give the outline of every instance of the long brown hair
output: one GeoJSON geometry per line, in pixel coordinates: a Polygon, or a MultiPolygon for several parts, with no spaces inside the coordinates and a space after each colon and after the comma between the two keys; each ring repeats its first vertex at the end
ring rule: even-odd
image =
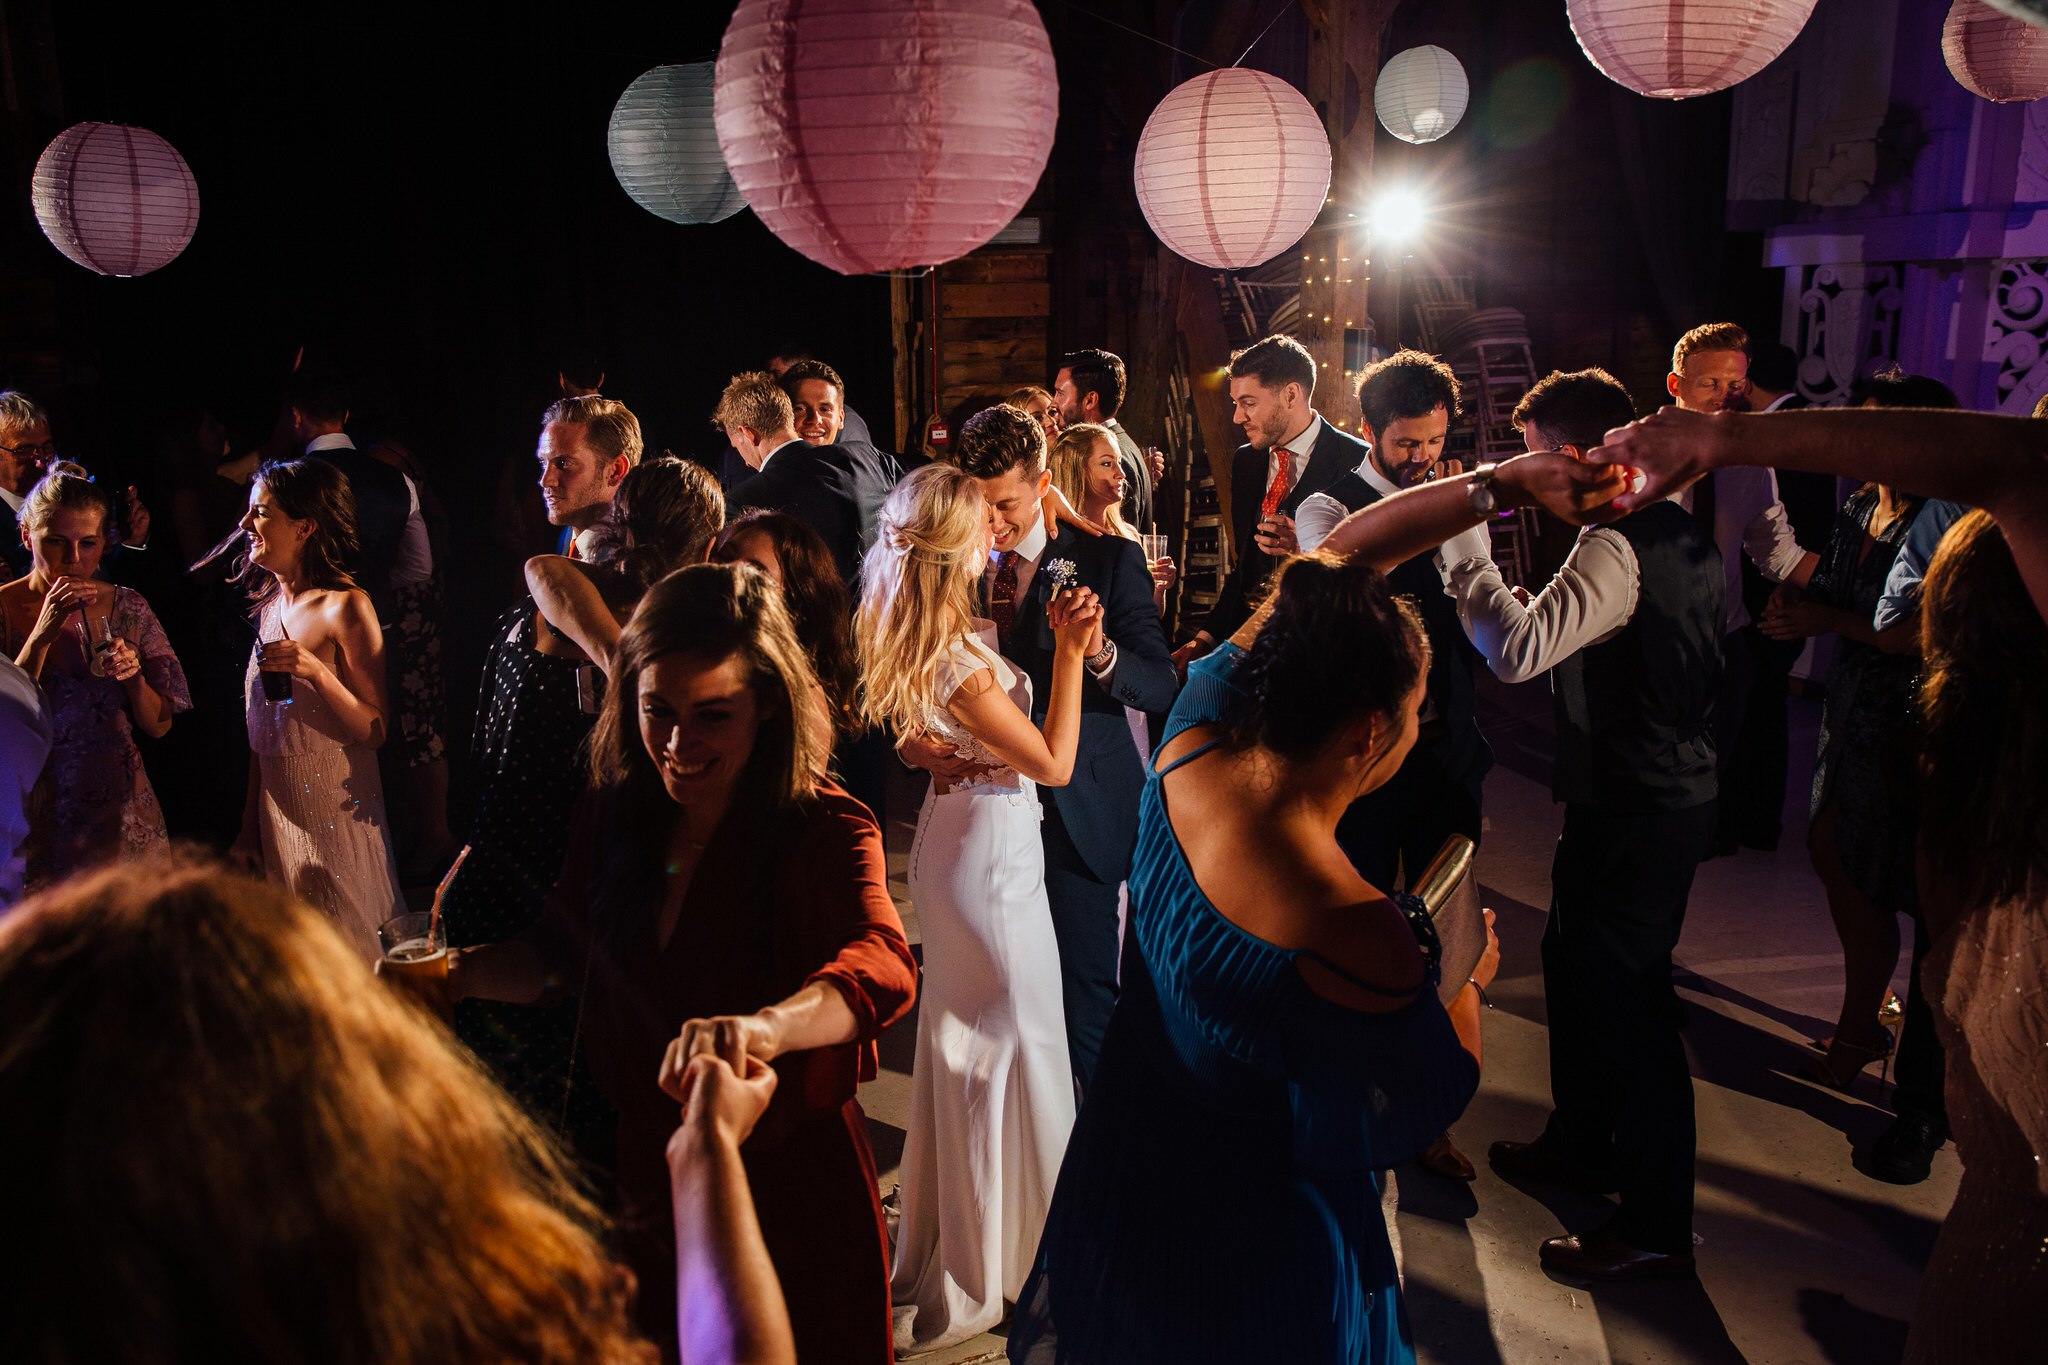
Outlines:
{"type": "MultiPolygon", "coordinates": [[[[359,551],[356,501],[346,476],[335,466],[314,456],[262,463],[249,483],[252,499],[260,485],[279,512],[295,520],[310,520],[316,524],[303,549],[303,574],[313,587],[347,590],[357,586],[347,567],[359,551]]],[[[240,584],[259,607],[278,592],[277,579],[254,563],[245,532],[239,526],[191,568],[195,572],[237,550],[230,572],[230,580],[240,584]]]]}
{"type": "Polygon", "coordinates": [[[1922,846],[1948,900],[1959,909],[2028,894],[2048,868],[2048,805],[2037,799],[2040,774],[2048,769],[2048,699],[2040,682],[2048,673],[2048,629],[2028,592],[2004,535],[1987,513],[1973,510],[1948,530],[1927,572],[1922,589],[1922,790],[1920,828],[1922,846]]]}
{"type": "Polygon", "coordinates": [[[346,1365],[437,1365],[451,1361],[651,1365],[658,1353],[628,1328],[629,1275],[609,1262],[596,1239],[598,1220],[555,1149],[440,1028],[373,979],[328,922],[278,888],[180,854],[106,868],[31,899],[0,924],[0,1201],[9,1225],[0,1245],[0,1359],[182,1365],[221,1360],[325,1361],[346,1365]]]}
{"type": "Polygon", "coordinates": [[[830,706],[835,730],[842,736],[858,735],[865,728],[858,711],[859,674],[853,646],[851,596],[822,537],[806,523],[784,512],[756,508],[743,514],[726,527],[712,556],[716,563],[736,562],[733,546],[745,535],[760,534],[770,541],[782,566],[782,594],[798,640],[809,657],[830,706]]]}

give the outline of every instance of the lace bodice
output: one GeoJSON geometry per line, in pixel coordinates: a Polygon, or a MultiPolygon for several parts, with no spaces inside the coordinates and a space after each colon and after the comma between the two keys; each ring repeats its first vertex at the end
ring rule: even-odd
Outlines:
{"type": "Polygon", "coordinates": [[[1021,776],[1007,766],[952,716],[945,706],[965,679],[984,669],[992,671],[997,682],[1024,715],[1031,715],[1032,694],[1029,676],[1014,667],[1000,654],[994,622],[977,618],[974,633],[955,639],[948,655],[940,661],[934,692],[940,703],[926,707],[926,729],[933,739],[952,745],[958,754],[988,765],[992,770],[971,785],[1019,786],[1021,776]]]}

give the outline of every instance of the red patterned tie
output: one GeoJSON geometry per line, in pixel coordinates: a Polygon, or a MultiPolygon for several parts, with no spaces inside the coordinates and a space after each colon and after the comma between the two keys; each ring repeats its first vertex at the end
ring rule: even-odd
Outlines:
{"type": "Polygon", "coordinates": [[[1261,520],[1273,517],[1289,491],[1293,466],[1291,452],[1281,447],[1274,455],[1274,472],[1261,504],[1261,520]]]}
{"type": "Polygon", "coordinates": [[[996,624],[999,640],[1008,640],[1015,615],[1015,602],[1017,590],[1016,552],[999,552],[996,572],[990,594],[990,617],[996,624]]]}

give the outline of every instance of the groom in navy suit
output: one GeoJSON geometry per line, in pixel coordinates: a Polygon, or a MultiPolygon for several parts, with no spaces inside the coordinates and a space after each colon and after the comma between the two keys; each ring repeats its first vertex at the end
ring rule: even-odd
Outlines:
{"type": "MultiPolygon", "coordinates": [[[[1045,883],[1061,958],[1064,1006],[1073,1073],[1086,1089],[1116,996],[1118,887],[1129,871],[1137,830],[1137,809],[1146,774],[1124,708],[1163,713],[1172,706],[1178,683],[1153,599],[1153,580],[1138,542],[1054,523],[1042,506],[1050,481],[1042,427],[1021,409],[1005,404],[977,414],[961,426],[954,461],[981,483],[997,535],[983,583],[983,608],[998,625],[1003,654],[1031,677],[1034,722],[1042,723],[1051,686],[1054,637],[1046,622],[1045,603],[1058,585],[1087,586],[1104,606],[1102,629],[1086,660],[1093,685],[1084,685],[1079,752],[1067,786],[1042,789],[1045,883]]],[[[924,742],[906,743],[905,758],[941,770],[952,756],[924,742]]]]}

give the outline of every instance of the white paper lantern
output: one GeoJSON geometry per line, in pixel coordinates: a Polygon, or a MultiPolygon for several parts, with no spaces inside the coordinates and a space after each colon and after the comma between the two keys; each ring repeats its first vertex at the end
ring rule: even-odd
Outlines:
{"type": "Polygon", "coordinates": [[[1994,10],[1980,0],[1956,0],[1943,25],[1942,48],[1947,66],[1958,83],[1976,95],[1993,102],[2023,102],[2048,97],[2048,31],[1994,10]]]}
{"type": "Polygon", "coordinates": [[[1297,242],[1314,222],[1328,194],[1333,159],[1327,134],[1312,105],[1288,83],[1262,72],[1230,67],[1196,77],[1170,92],[1147,120],[1136,149],[1134,179],[1141,210],[1158,238],[1175,253],[1204,266],[1238,270],[1268,261],[1297,242]]]}
{"type": "Polygon", "coordinates": [[[1754,75],[1783,53],[1804,27],[1818,0],[1567,0],[1567,14],[1572,30],[1589,59],[1605,76],[1643,95],[1680,100],[1725,89],[1754,75]]]}
{"type": "Polygon", "coordinates": [[[755,215],[791,248],[845,275],[943,264],[981,246],[1014,218],[1034,190],[1050,154],[1058,103],[1057,72],[1044,24],[1029,0],[740,0],[726,30],[716,65],[715,125],[727,166],[755,215]]]}
{"type": "Polygon", "coordinates": [[[101,275],[136,276],[156,270],[177,257],[191,241],[199,217],[199,199],[195,179],[181,155],[165,140],[146,129],[88,121],[71,127],[52,140],[38,160],[32,178],[32,202],[40,228],[59,251],[78,264],[101,275]]]}
{"type": "Polygon", "coordinates": [[[1383,127],[1396,138],[1421,145],[1438,140],[1457,126],[1469,104],[1468,76],[1454,55],[1439,46],[1423,45],[1399,53],[1384,66],[1374,88],[1375,113],[1383,127]]]}
{"type": "Polygon", "coordinates": [[[658,66],[631,82],[615,105],[608,128],[607,147],[614,173],[627,194],[640,206],[668,221],[685,224],[717,222],[740,211],[746,204],[724,163],[713,121],[713,62],[658,66]]]}

